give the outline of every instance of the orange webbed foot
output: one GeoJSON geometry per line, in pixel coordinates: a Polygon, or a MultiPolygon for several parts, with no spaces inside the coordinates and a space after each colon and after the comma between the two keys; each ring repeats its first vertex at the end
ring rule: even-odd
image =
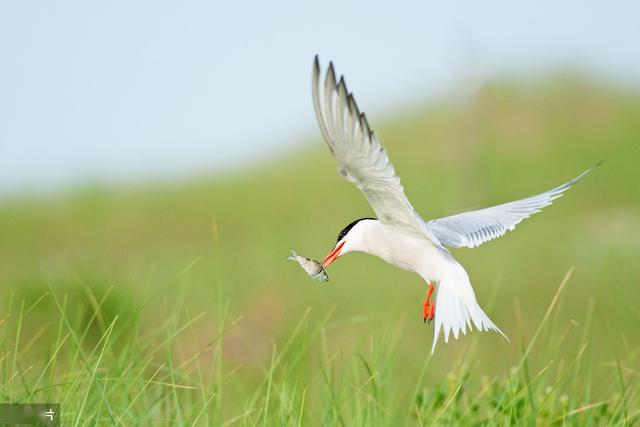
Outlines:
{"type": "Polygon", "coordinates": [[[430,299],[434,291],[434,286],[432,283],[428,282],[429,287],[428,288],[427,295],[423,305],[423,321],[425,322],[433,320],[434,316],[435,308],[435,304],[432,305],[430,302],[430,299]]]}

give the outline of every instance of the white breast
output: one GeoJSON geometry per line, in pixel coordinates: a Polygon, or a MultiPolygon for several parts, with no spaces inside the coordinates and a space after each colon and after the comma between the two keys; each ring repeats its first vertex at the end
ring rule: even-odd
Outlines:
{"type": "Polygon", "coordinates": [[[388,225],[375,221],[376,225],[370,228],[364,239],[363,252],[376,256],[395,266],[418,274],[428,281],[439,281],[451,266],[450,256],[437,247],[426,237],[400,227],[388,225]]]}

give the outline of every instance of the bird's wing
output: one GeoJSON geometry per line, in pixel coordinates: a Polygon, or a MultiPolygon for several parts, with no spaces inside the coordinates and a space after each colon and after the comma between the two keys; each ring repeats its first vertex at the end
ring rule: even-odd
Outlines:
{"type": "Polygon", "coordinates": [[[538,212],[543,208],[551,204],[556,199],[562,196],[565,191],[593,169],[593,168],[587,170],[575,178],[562,185],[543,193],[520,200],[474,211],[465,212],[455,215],[433,220],[427,222],[427,227],[443,245],[454,247],[465,247],[474,248],[490,240],[497,238],[514,229],[521,221],[538,212]]]}
{"type": "Polygon", "coordinates": [[[314,60],[312,80],[314,108],[321,131],[333,155],[340,165],[338,172],[360,189],[370,204],[381,222],[400,225],[419,230],[424,233],[424,223],[412,206],[404,193],[402,185],[386,152],[371,129],[364,113],[360,112],[353,96],[348,90],[343,77],[337,82],[333,65],[331,62],[323,80],[317,55],[314,60]]]}

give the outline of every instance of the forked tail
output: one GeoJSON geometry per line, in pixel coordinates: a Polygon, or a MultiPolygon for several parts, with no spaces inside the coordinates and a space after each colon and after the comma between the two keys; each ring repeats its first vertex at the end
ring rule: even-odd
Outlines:
{"type": "Polygon", "coordinates": [[[491,321],[477,303],[474,292],[466,272],[456,261],[451,260],[456,264],[448,275],[441,279],[438,285],[435,309],[434,335],[432,349],[433,355],[441,328],[444,335],[444,341],[447,342],[451,332],[456,340],[461,333],[466,335],[467,327],[471,331],[474,325],[478,331],[493,330],[499,333],[509,341],[505,334],[491,321]]]}
{"type": "Polygon", "coordinates": [[[288,260],[297,261],[296,256],[297,258],[297,254],[294,250],[290,248],[290,254],[287,258],[288,260]]]}

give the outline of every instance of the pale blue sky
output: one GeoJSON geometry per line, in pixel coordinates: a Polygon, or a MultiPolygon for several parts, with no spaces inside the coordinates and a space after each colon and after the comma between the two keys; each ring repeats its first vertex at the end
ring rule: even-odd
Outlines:
{"type": "Polygon", "coordinates": [[[372,120],[432,96],[460,92],[469,81],[480,82],[493,74],[532,74],[567,66],[635,86],[640,83],[640,8],[635,1],[490,1],[346,2],[335,0],[304,2],[291,0],[243,2],[83,1],[52,1],[4,0],[0,4],[0,194],[68,187],[79,183],[167,179],[233,167],[275,156],[317,134],[310,97],[310,67],[316,52],[325,63],[332,58],[372,120]]]}

